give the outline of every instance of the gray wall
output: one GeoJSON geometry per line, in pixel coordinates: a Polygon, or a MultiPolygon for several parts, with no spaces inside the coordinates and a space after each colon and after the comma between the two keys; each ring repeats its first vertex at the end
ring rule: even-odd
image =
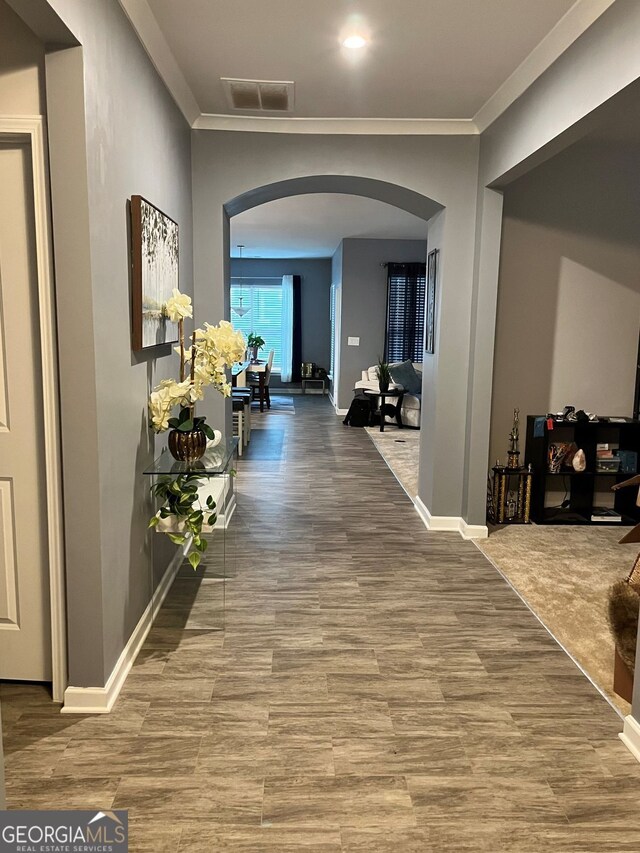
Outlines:
{"type": "Polygon", "coordinates": [[[426,262],[426,241],[415,240],[349,239],[342,240],[342,295],[341,312],[340,383],[337,403],[339,408],[347,409],[351,401],[355,382],[361,378],[361,372],[378,361],[384,354],[387,302],[387,269],[380,264],[387,262],[426,262]],[[360,337],[360,346],[349,346],[347,342],[350,336],[360,337]]]}
{"type": "Polygon", "coordinates": [[[564,52],[482,135],[481,175],[485,184],[510,180],[523,174],[582,135],[598,108],[640,77],[640,4],[635,0],[616,0],[591,27],[564,52]]]}
{"type": "Polygon", "coordinates": [[[504,461],[514,406],[520,408],[522,415],[561,410],[567,403],[599,414],[632,415],[640,322],[640,192],[636,181],[640,144],[583,141],[571,147],[505,189],[491,425],[490,464],[499,456],[504,461]]]}
{"type": "Polygon", "coordinates": [[[142,356],[132,355],[130,341],[130,303],[127,198],[141,193],[180,224],[181,289],[192,292],[192,227],[190,131],[133,32],[119,4],[106,0],[61,0],[54,5],[82,47],[47,54],[47,90],[60,359],[70,683],[75,686],[103,686],[151,597],[154,588],[175,550],[146,531],[152,508],[143,471],[158,447],[147,426],[146,398],[152,384],[176,370],[169,346],[142,356]]]}
{"type": "Polygon", "coordinates": [[[328,369],[330,352],[330,314],[331,258],[309,259],[271,259],[231,258],[231,276],[268,276],[299,275],[301,279],[301,324],[302,362],[314,362],[328,369]]]}

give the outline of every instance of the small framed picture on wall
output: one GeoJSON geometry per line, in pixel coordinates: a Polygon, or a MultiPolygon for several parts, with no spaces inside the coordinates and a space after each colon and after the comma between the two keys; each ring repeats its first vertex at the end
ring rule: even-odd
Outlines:
{"type": "Polygon", "coordinates": [[[427,261],[426,300],[425,349],[426,353],[433,354],[435,351],[435,326],[436,304],[436,292],[437,272],[439,249],[434,249],[428,254],[427,261]]]}
{"type": "Polygon", "coordinates": [[[132,348],[137,351],[178,341],[178,326],[167,319],[163,312],[163,306],[172,294],[172,290],[179,287],[179,252],[177,223],[141,196],[133,195],[130,202],[131,218],[132,305],[132,348]]]}

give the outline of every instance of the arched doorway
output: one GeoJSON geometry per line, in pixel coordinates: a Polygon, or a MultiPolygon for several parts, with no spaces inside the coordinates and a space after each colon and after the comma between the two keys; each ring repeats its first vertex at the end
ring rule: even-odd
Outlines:
{"type": "MultiPolygon", "coordinates": [[[[485,535],[484,505],[487,463],[488,431],[476,423],[485,419],[484,400],[489,399],[491,374],[474,352],[486,342],[474,334],[477,223],[478,210],[477,141],[469,137],[412,138],[380,137],[355,138],[257,133],[196,133],[192,150],[194,181],[194,291],[197,310],[210,317],[229,317],[229,254],[231,217],[262,203],[296,194],[329,192],[360,195],[388,203],[421,217],[428,225],[428,247],[440,249],[437,294],[436,351],[424,364],[425,386],[423,390],[418,511],[429,528],[443,530],[460,530],[468,535],[485,535]],[[471,446],[477,459],[471,487],[468,460],[471,446]],[[476,424],[473,442],[468,435],[472,419],[476,424]],[[463,520],[477,529],[470,531],[462,526],[463,520]]],[[[225,416],[221,405],[207,414],[220,424],[225,416]]]]}
{"type": "MultiPolygon", "coordinates": [[[[443,211],[443,205],[410,189],[384,181],[357,176],[333,175],[316,175],[290,179],[256,187],[224,203],[225,220],[230,226],[224,230],[224,257],[230,257],[231,225],[235,217],[261,206],[298,196],[347,195],[365,198],[387,206],[397,208],[420,220],[424,226],[423,235],[428,238],[429,223],[443,211]]],[[[374,309],[370,300],[375,300],[377,291],[381,289],[381,283],[364,293],[360,290],[357,298],[354,292],[355,285],[350,286],[351,278],[348,274],[345,281],[340,278],[338,303],[341,307],[340,314],[352,326],[362,321],[362,312],[369,305],[371,311],[370,324],[350,334],[366,334],[358,340],[363,350],[350,350],[344,329],[342,347],[338,339],[337,349],[340,366],[340,379],[336,383],[336,374],[332,378],[332,396],[337,414],[344,415],[352,395],[352,390],[363,368],[376,361],[384,345],[384,318],[386,310],[384,304],[376,304],[374,309]],[[360,364],[359,357],[369,358],[360,364]],[[377,324],[378,314],[381,328],[377,324]]],[[[232,318],[228,302],[231,282],[231,262],[225,276],[225,316],[232,318]]],[[[415,260],[426,261],[426,243],[423,243],[415,260]]],[[[379,277],[371,270],[369,280],[372,284],[379,277]]],[[[348,251],[350,240],[344,242],[344,252],[348,251]]],[[[427,362],[434,357],[425,353],[424,358],[427,362]]],[[[340,249],[340,264],[344,254],[340,249]]],[[[416,470],[419,463],[416,458],[416,470]]]]}
{"type": "MultiPolygon", "coordinates": [[[[239,228],[243,250],[247,241],[251,248],[242,268],[257,271],[264,299],[275,281],[263,278],[278,269],[280,274],[294,265],[283,268],[268,259],[272,252],[295,252],[280,257],[291,259],[320,248],[322,233],[333,244],[326,261],[332,257],[331,297],[327,292],[326,316],[330,314],[329,302],[335,303],[332,312],[337,327],[345,317],[344,336],[333,335],[335,362],[331,364],[330,394],[338,415],[344,415],[350,403],[354,386],[366,367],[376,363],[384,348],[386,324],[387,276],[384,261],[425,261],[428,222],[442,206],[412,191],[384,182],[352,177],[327,175],[303,178],[260,187],[225,206],[235,247],[239,228]],[[347,337],[357,336],[357,350],[347,345],[347,337]],[[312,245],[300,245],[303,233],[312,245]],[[369,242],[353,241],[352,237],[369,238],[369,242]],[[342,268],[347,275],[343,287],[342,268]],[[268,236],[266,244],[259,240],[268,236]]],[[[230,282],[237,297],[239,284],[251,278],[238,279],[238,264],[231,260],[233,275],[230,282]]],[[[306,297],[302,302],[301,326],[310,332],[306,297]]],[[[239,321],[246,334],[252,328],[250,316],[239,321]]],[[[323,312],[319,297],[309,293],[317,311],[323,312]]],[[[330,341],[329,319],[325,330],[315,335],[330,341]]],[[[423,362],[422,347],[413,360],[423,362]]],[[[306,349],[306,338],[299,343],[302,352],[306,349]]],[[[279,385],[279,366],[276,367],[276,385],[279,385]]],[[[319,328],[320,316],[316,316],[314,327],[319,328]]],[[[276,343],[276,365],[279,351],[276,343]]],[[[328,252],[326,244],[320,251],[328,252]]]]}

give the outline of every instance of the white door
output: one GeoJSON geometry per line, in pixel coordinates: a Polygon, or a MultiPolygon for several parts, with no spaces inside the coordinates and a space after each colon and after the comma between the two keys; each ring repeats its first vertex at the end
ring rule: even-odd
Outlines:
{"type": "Polygon", "coordinates": [[[0,679],[51,681],[51,654],[50,609],[44,455],[43,448],[43,419],[35,233],[30,147],[24,143],[0,142],[0,679]]]}

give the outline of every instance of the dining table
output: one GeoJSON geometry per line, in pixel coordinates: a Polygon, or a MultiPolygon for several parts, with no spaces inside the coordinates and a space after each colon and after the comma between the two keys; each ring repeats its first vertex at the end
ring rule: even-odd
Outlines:
{"type": "Polygon", "coordinates": [[[245,361],[234,363],[231,369],[231,381],[232,387],[244,387],[246,384],[246,373],[251,361],[246,359],[245,361]]]}

